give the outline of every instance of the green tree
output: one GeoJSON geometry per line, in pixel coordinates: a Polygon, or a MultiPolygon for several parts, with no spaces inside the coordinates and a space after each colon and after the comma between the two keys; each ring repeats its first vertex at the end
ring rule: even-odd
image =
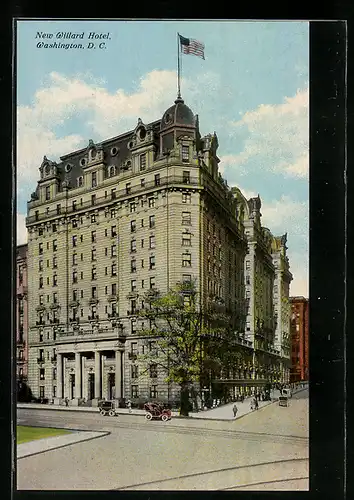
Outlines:
{"type": "Polygon", "coordinates": [[[149,292],[145,297],[145,308],[138,314],[147,321],[149,326],[139,331],[141,335],[147,338],[149,342],[155,341],[156,349],[150,349],[145,355],[141,356],[147,363],[151,363],[161,366],[167,373],[166,382],[175,382],[181,387],[180,414],[187,416],[190,410],[190,391],[194,383],[203,381],[210,372],[217,373],[221,368],[225,357],[229,356],[230,333],[229,328],[230,319],[222,304],[214,303],[207,308],[200,306],[195,283],[180,283],[163,296],[157,292],[149,292]]]}

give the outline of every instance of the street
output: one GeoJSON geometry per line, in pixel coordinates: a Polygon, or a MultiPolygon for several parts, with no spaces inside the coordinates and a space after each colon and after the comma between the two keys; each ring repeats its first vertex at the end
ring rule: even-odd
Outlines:
{"type": "Polygon", "coordinates": [[[308,390],[293,395],[288,408],[272,404],[234,421],[225,421],[175,418],[165,423],[159,421],[147,422],[143,417],[136,415],[121,415],[117,417],[103,417],[95,413],[79,413],[50,410],[18,409],[18,424],[57,427],[80,430],[105,431],[108,435],[17,460],[17,489],[34,490],[241,490],[308,490],[308,417],[309,411],[308,390]]]}

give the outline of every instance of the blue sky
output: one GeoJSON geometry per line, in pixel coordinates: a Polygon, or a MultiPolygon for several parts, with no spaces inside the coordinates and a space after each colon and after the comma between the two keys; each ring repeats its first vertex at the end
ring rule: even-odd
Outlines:
{"type": "Polygon", "coordinates": [[[205,43],[205,60],[192,56],[182,55],[182,95],[186,103],[199,116],[201,134],[216,131],[219,139],[220,168],[229,185],[238,185],[248,197],[259,193],[262,200],[263,223],[276,235],[288,231],[289,254],[294,278],[291,293],[308,296],[308,103],[309,27],[307,22],[226,22],[126,21],[26,21],[17,22],[17,119],[18,241],[25,241],[24,219],[27,200],[36,186],[39,166],[44,154],[55,161],[62,155],[87,144],[89,138],[98,141],[120,134],[134,127],[139,116],[145,122],[160,118],[176,97],[177,32],[205,43]],[[105,48],[86,49],[89,32],[109,34],[109,39],[98,40],[105,43],[105,48]],[[37,42],[47,43],[83,43],[85,49],[39,48],[37,42]],[[56,38],[57,33],[84,33],[84,40],[56,38]],[[37,37],[38,32],[53,34],[51,39],[37,37]]]}

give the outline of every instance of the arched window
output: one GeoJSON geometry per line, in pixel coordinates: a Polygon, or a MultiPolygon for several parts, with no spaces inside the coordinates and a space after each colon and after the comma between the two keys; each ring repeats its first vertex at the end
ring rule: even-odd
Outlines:
{"type": "Polygon", "coordinates": [[[109,177],[111,177],[115,175],[116,171],[115,166],[110,166],[109,169],[108,173],[109,177]]]}
{"type": "Polygon", "coordinates": [[[77,181],[77,185],[78,187],[82,187],[83,185],[83,176],[79,176],[81,177],[78,177],[77,181]]]}

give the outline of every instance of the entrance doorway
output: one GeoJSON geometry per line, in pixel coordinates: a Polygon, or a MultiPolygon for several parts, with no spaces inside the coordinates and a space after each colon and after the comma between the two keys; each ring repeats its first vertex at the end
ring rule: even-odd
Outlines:
{"type": "Polygon", "coordinates": [[[74,399],[75,397],[75,374],[70,374],[70,399],[74,399]]]}
{"type": "Polygon", "coordinates": [[[94,399],[94,394],[95,374],[93,373],[89,373],[88,380],[88,399],[90,400],[94,399]]]}
{"type": "Polygon", "coordinates": [[[115,397],[115,373],[109,373],[108,376],[108,400],[113,400],[115,397]]]}

